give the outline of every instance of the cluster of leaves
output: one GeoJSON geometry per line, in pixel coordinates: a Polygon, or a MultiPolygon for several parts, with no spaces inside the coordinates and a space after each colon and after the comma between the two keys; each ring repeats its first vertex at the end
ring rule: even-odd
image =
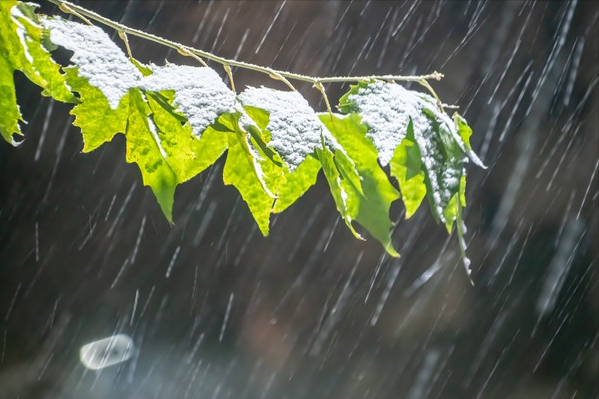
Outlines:
{"type": "Polygon", "coordinates": [[[465,120],[456,113],[451,120],[431,96],[407,90],[398,84],[376,80],[360,82],[341,98],[338,108],[341,113],[316,113],[298,92],[251,87],[238,94],[229,89],[215,71],[208,67],[143,65],[125,54],[99,27],[69,21],[57,16],[44,16],[35,13],[34,6],[14,0],[2,0],[0,5],[0,133],[5,140],[16,145],[15,136],[21,135],[18,121],[23,121],[17,104],[13,76],[15,69],[23,72],[29,80],[43,88],[42,94],[63,102],[73,103],[74,124],[81,129],[84,143],[83,152],[91,152],[120,133],[126,136],[126,161],[138,165],[145,185],[150,187],[167,218],[171,222],[175,187],[204,171],[226,152],[223,180],[238,189],[264,236],[268,234],[270,215],[286,209],[314,184],[321,169],[329,185],[336,207],[347,226],[356,237],[362,238],[355,228],[355,222],[381,243],[389,254],[397,256],[391,237],[392,222],[389,217],[390,204],[401,197],[406,208],[406,217],[411,217],[426,196],[433,216],[451,231],[455,221],[463,249],[462,209],[465,205],[465,164],[469,159],[482,166],[469,144],[471,131],[465,120]],[[71,66],[63,67],[53,60],[51,52],[61,46],[73,52],[71,66]],[[399,190],[390,182],[396,180],[399,190]]]}

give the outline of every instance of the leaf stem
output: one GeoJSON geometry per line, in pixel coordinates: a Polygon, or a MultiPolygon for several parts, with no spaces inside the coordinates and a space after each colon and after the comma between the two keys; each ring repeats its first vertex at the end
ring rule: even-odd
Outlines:
{"type": "Polygon", "coordinates": [[[234,92],[236,92],[235,86],[233,78],[231,69],[229,65],[227,64],[223,64],[223,67],[227,74],[230,81],[231,86],[231,90],[234,92]]]}
{"type": "Polygon", "coordinates": [[[314,77],[296,73],[278,70],[254,64],[233,60],[218,56],[208,52],[168,40],[161,37],[132,28],[106,18],[90,10],[63,0],[45,0],[59,6],[63,12],[70,13],[77,16],[89,24],[90,19],[123,33],[142,38],[174,49],[184,55],[193,56],[205,66],[207,66],[202,58],[214,61],[223,65],[247,69],[266,74],[275,79],[281,80],[294,91],[295,89],[287,79],[290,79],[312,83],[319,90],[318,83],[336,83],[366,81],[373,79],[408,82],[418,82],[424,85],[427,89],[432,90],[428,84],[427,80],[440,80],[444,75],[436,71],[430,74],[409,76],[393,75],[349,76],[314,77]],[[426,86],[421,82],[427,82],[426,86]]]}
{"type": "Polygon", "coordinates": [[[332,114],[332,110],[324,87],[320,81],[317,81],[314,85],[315,88],[319,90],[322,95],[325,102],[326,107],[329,114],[332,114]]]}
{"type": "Polygon", "coordinates": [[[124,43],[128,54],[129,58],[132,59],[134,58],[132,54],[132,53],[126,33],[122,31],[119,30],[118,33],[119,36],[124,43]]]}

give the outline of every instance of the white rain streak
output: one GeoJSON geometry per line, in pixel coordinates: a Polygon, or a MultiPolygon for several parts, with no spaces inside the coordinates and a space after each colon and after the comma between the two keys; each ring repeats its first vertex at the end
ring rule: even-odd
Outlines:
{"type": "Polygon", "coordinates": [[[123,52],[109,37],[101,28],[56,18],[43,20],[44,27],[50,30],[50,39],[54,44],[59,45],[73,51],[72,60],[79,68],[79,75],[88,79],[90,84],[102,91],[112,109],[116,109],[121,99],[130,88],[137,86],[142,76],[138,69],[129,61],[123,52]]]}
{"type": "Polygon", "coordinates": [[[424,398],[428,396],[424,393],[431,388],[430,384],[432,376],[441,356],[440,350],[436,349],[431,349],[426,355],[417,375],[414,383],[407,396],[408,399],[415,399],[424,398]]]}
{"type": "Polygon", "coordinates": [[[322,148],[322,136],[330,147],[332,151],[340,148],[335,140],[306,100],[298,92],[280,91],[264,87],[258,88],[250,87],[240,94],[239,99],[244,106],[250,106],[262,109],[269,113],[269,121],[266,128],[271,134],[271,140],[267,145],[275,150],[288,165],[290,171],[294,171],[302,162],[310,154],[317,148],[322,148]]]}
{"type": "Polygon", "coordinates": [[[222,342],[230,314],[232,307],[234,299],[234,293],[230,294],[225,314],[221,328],[219,335],[219,342],[222,342]]]}
{"type": "Polygon", "coordinates": [[[143,234],[146,221],[146,216],[143,216],[138,234],[133,251],[130,258],[130,262],[133,264],[135,262],[143,234]]]}
{"type": "Polygon", "coordinates": [[[585,43],[584,37],[580,37],[580,41],[577,42],[572,63],[571,69],[566,86],[563,99],[563,105],[568,106],[571,99],[575,81],[582,56],[585,43]]]}
{"type": "Polygon", "coordinates": [[[35,222],[35,261],[38,262],[39,262],[40,258],[39,243],[39,226],[38,222],[35,222]]]}
{"type": "MultiPolygon", "coordinates": [[[[137,184],[135,183],[133,184],[132,184],[130,189],[121,206],[107,234],[107,237],[111,237],[117,225],[121,219],[128,204],[131,199],[134,190],[137,184]]],[[[111,202],[110,208],[112,208],[113,204],[111,202]]]]}
{"type": "Polygon", "coordinates": [[[12,298],[8,308],[5,315],[4,320],[6,322],[9,320],[10,316],[15,304],[23,283],[19,283],[15,292],[15,293],[12,298]]]}
{"type": "Polygon", "coordinates": [[[167,278],[169,278],[171,274],[175,264],[178,256],[180,252],[181,246],[177,246],[172,256],[168,267],[165,276],[167,278]]]}
{"type": "Polygon", "coordinates": [[[324,322],[324,325],[322,326],[310,351],[310,356],[316,356],[323,351],[327,339],[331,334],[341,317],[342,313],[349,301],[351,295],[354,291],[351,286],[351,282],[361,260],[361,256],[359,256],[354,265],[344,285],[342,290],[333,306],[330,310],[328,316],[324,322]]]}
{"type": "Polygon", "coordinates": [[[139,289],[136,289],[134,303],[133,308],[131,313],[130,322],[130,326],[132,326],[137,308],[139,297],[139,289]]]}
{"type": "Polygon", "coordinates": [[[34,157],[34,162],[38,162],[40,158],[42,148],[45,141],[52,116],[55,100],[52,98],[50,98],[44,121],[40,135],[40,137],[36,151],[34,157]]]}
{"type": "Polygon", "coordinates": [[[204,130],[217,119],[221,113],[234,112],[235,100],[235,93],[231,91],[213,69],[206,67],[197,67],[169,64],[163,67],[152,65],[153,74],[143,78],[140,87],[146,90],[152,91],[175,90],[173,103],[177,108],[188,120],[194,135],[199,138],[204,130]]]}
{"type": "Polygon", "coordinates": [[[207,210],[203,213],[200,225],[192,241],[193,246],[196,247],[199,245],[215,213],[216,208],[218,204],[216,201],[211,201],[208,206],[207,210]]]}
{"type": "Polygon", "coordinates": [[[285,5],[287,0],[284,0],[279,7],[273,19],[267,29],[260,42],[255,51],[255,54],[257,54],[262,46],[265,40],[279,16],[282,10],[285,5]]]}
{"type": "Polygon", "coordinates": [[[539,316],[544,316],[551,312],[556,304],[557,298],[565,281],[565,278],[572,263],[576,251],[584,232],[584,223],[576,219],[569,219],[565,228],[556,252],[548,268],[541,292],[536,303],[535,310],[539,316]]]}
{"type": "Polygon", "coordinates": [[[379,319],[382,311],[390,295],[392,289],[396,281],[398,275],[401,269],[401,264],[394,262],[387,273],[388,274],[387,278],[386,285],[378,303],[377,304],[373,315],[370,321],[370,326],[375,326],[379,319]]]}
{"type": "MultiPolygon", "coordinates": [[[[214,50],[216,46],[222,32],[223,28],[226,24],[227,19],[230,11],[230,8],[228,7],[222,20],[218,31],[212,46],[210,52],[214,52],[214,50]]],[[[222,43],[226,42],[226,40],[222,43]]]]}
{"type": "Polygon", "coordinates": [[[595,164],[594,169],[588,184],[584,195],[578,212],[576,218],[578,220],[582,211],[587,198],[589,195],[590,190],[593,185],[596,173],[598,169],[599,163],[599,159],[595,164]]]}

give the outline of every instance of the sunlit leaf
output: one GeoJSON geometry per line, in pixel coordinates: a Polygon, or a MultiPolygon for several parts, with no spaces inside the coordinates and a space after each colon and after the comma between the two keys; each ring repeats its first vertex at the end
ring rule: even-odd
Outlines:
{"type": "Polygon", "coordinates": [[[352,182],[342,178],[341,183],[346,194],[347,216],[361,225],[384,246],[388,253],[394,256],[398,255],[392,244],[390,233],[394,223],[389,219],[390,204],[399,197],[397,192],[390,183],[386,175],[377,162],[377,152],[372,143],[366,136],[367,127],[361,123],[360,117],[354,114],[344,117],[327,113],[319,115],[322,121],[353,161],[361,184],[359,188],[352,182]]]}
{"type": "Polygon", "coordinates": [[[264,190],[264,183],[258,179],[263,177],[257,174],[263,175],[273,171],[271,170],[263,171],[261,168],[256,172],[256,161],[252,160],[257,154],[248,154],[249,148],[246,135],[240,131],[228,134],[228,148],[227,157],[223,172],[223,180],[225,184],[232,185],[237,188],[257,223],[263,235],[268,235],[270,216],[274,201],[273,197],[264,190]]]}
{"type": "Polygon", "coordinates": [[[79,76],[78,67],[71,67],[65,69],[68,84],[79,94],[80,103],[73,108],[70,113],[76,117],[73,124],[81,128],[84,143],[83,152],[89,152],[94,150],[106,142],[110,142],[117,133],[124,133],[126,130],[130,104],[129,94],[126,94],[121,100],[119,106],[115,109],[111,108],[106,97],[100,90],[89,83],[88,79],[79,76]]]}
{"type": "Polygon", "coordinates": [[[426,195],[425,174],[423,170],[421,155],[419,148],[415,141],[412,124],[410,123],[407,130],[407,134],[396,148],[394,155],[390,162],[390,169],[391,175],[397,179],[403,203],[406,209],[406,218],[410,218],[417,210],[426,195]]]}
{"type": "Polygon", "coordinates": [[[143,94],[137,89],[131,89],[129,93],[129,114],[126,132],[126,162],[137,164],[142,174],[143,184],[150,187],[167,219],[172,223],[172,211],[175,189],[177,182],[177,176],[166,160],[167,155],[159,140],[157,128],[150,116],[150,110],[148,104],[144,101],[143,94]]]}
{"type": "Polygon", "coordinates": [[[7,141],[15,145],[17,144],[12,135],[21,134],[18,122],[23,120],[18,107],[15,91],[13,76],[15,70],[23,72],[29,80],[43,88],[42,95],[51,96],[59,101],[68,102],[76,101],[65,82],[64,76],[60,73],[58,64],[53,61],[49,52],[44,45],[43,30],[39,23],[39,16],[34,12],[35,4],[6,0],[2,0],[0,4],[0,103],[2,109],[0,120],[0,135],[7,141]]]}

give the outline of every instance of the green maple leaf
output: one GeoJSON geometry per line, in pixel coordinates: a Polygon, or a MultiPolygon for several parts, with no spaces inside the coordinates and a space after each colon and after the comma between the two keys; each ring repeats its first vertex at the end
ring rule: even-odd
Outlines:
{"type": "Polygon", "coordinates": [[[409,123],[406,136],[402,140],[399,146],[397,146],[393,157],[390,162],[390,169],[391,175],[397,179],[403,203],[406,209],[406,218],[410,218],[417,210],[426,195],[425,175],[419,148],[415,141],[412,123],[409,123]]]}
{"type": "Polygon", "coordinates": [[[126,133],[127,147],[126,158],[127,162],[136,163],[140,169],[144,184],[150,187],[167,219],[172,223],[172,210],[176,186],[192,178],[211,165],[221,156],[227,146],[227,140],[224,134],[209,127],[205,131],[200,139],[193,136],[189,124],[182,125],[179,119],[173,115],[173,109],[165,109],[164,105],[138,89],[129,89],[129,115],[126,133]]]}
{"type": "Polygon", "coordinates": [[[81,129],[84,144],[82,152],[86,153],[94,150],[106,142],[111,141],[114,136],[119,133],[125,133],[127,127],[127,123],[130,106],[130,94],[126,94],[121,100],[117,109],[112,109],[109,104],[107,99],[101,90],[89,84],[88,79],[79,76],[77,67],[65,68],[67,83],[79,94],[79,103],[69,112],[75,116],[74,125],[81,129]]]}
{"type": "Polygon", "coordinates": [[[282,212],[294,203],[311,187],[316,183],[318,173],[321,169],[321,165],[317,158],[312,155],[308,155],[305,159],[293,172],[285,174],[285,180],[279,186],[276,194],[277,198],[273,209],[273,213],[278,213],[282,212]]]}
{"type": "MultiPolygon", "coordinates": [[[[333,182],[332,190],[340,186],[344,194],[334,195],[337,201],[346,207],[341,213],[349,223],[354,220],[364,227],[372,236],[380,242],[390,255],[398,256],[391,239],[391,230],[394,224],[389,218],[389,210],[392,202],[399,198],[398,193],[390,183],[385,172],[381,168],[377,161],[378,154],[372,142],[366,137],[367,127],[361,123],[360,117],[354,114],[343,117],[338,114],[320,114],[321,120],[339,143],[353,162],[360,185],[356,185],[355,180],[344,177],[341,173],[337,175],[331,170],[330,163],[325,170],[329,180],[333,182]]],[[[336,154],[339,158],[343,158],[340,154],[336,154]]]]}
{"type": "Polygon", "coordinates": [[[76,100],[65,82],[65,78],[60,72],[60,66],[53,61],[49,52],[44,45],[44,32],[39,23],[39,19],[34,10],[37,5],[8,0],[2,0],[0,4],[0,56],[0,104],[2,111],[0,118],[0,134],[7,141],[15,145],[13,134],[22,135],[18,123],[23,120],[17,104],[13,77],[14,71],[18,70],[24,73],[30,81],[43,88],[42,94],[63,102],[75,102],[76,100]]]}
{"type": "Polygon", "coordinates": [[[251,106],[245,106],[244,109],[248,116],[255,122],[255,126],[246,126],[246,129],[251,133],[252,141],[264,156],[279,168],[279,179],[274,179],[276,186],[270,185],[269,190],[277,197],[272,212],[279,213],[283,211],[291,205],[298,199],[312,186],[316,183],[318,173],[321,167],[317,158],[312,154],[307,155],[305,159],[291,172],[282,164],[282,160],[275,150],[268,146],[271,137],[271,133],[268,129],[269,117],[269,112],[259,108],[251,106]]]}
{"type": "Polygon", "coordinates": [[[130,163],[136,163],[141,171],[143,184],[150,187],[167,219],[172,223],[172,209],[177,178],[175,173],[166,160],[166,155],[158,139],[157,128],[149,117],[150,110],[148,105],[144,100],[143,95],[139,89],[130,89],[128,94],[129,100],[129,109],[126,132],[126,161],[130,163]]]}
{"type": "Polygon", "coordinates": [[[182,124],[180,119],[170,104],[166,102],[160,102],[155,99],[160,97],[160,93],[148,93],[147,99],[152,118],[157,128],[158,138],[166,156],[166,161],[176,176],[177,184],[180,184],[194,177],[216,162],[227,148],[228,142],[226,135],[210,126],[207,127],[199,139],[192,134],[192,129],[189,123],[182,124]]]}
{"type": "Polygon", "coordinates": [[[271,211],[273,207],[274,197],[265,190],[266,180],[272,185],[280,176],[280,172],[272,162],[258,162],[259,154],[251,149],[246,132],[237,129],[236,133],[228,133],[228,148],[227,157],[223,172],[223,180],[226,185],[232,185],[238,190],[248,207],[263,235],[267,236],[269,232],[269,224],[271,211]]]}

